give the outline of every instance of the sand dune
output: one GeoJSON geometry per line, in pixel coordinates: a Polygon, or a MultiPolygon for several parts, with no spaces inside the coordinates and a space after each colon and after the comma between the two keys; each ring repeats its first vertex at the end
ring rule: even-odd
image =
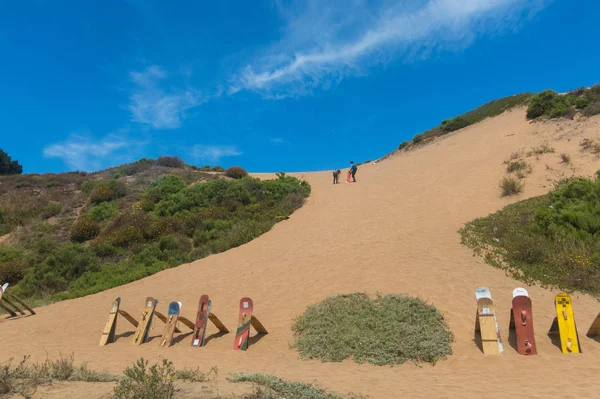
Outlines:
{"type": "MultiPolygon", "coordinates": [[[[554,314],[553,298],[557,291],[526,286],[533,301],[538,357],[522,357],[507,343],[509,311],[512,289],[523,285],[486,264],[461,245],[457,230],[467,221],[495,211],[519,199],[547,192],[555,179],[576,174],[591,175],[600,168],[600,160],[577,149],[580,138],[600,136],[600,117],[579,121],[528,123],[521,108],[454,133],[415,151],[395,155],[377,164],[360,166],[356,184],[332,185],[331,172],[296,174],[308,180],[314,191],[304,207],[266,234],[241,247],[182,266],[106,292],[41,308],[35,317],[0,321],[1,361],[31,353],[33,361],[74,352],[78,362],[89,362],[89,367],[118,373],[141,356],[155,361],[164,355],[178,366],[219,367],[221,377],[220,394],[236,389],[222,380],[230,372],[262,372],[294,380],[316,382],[333,391],[363,393],[372,398],[419,397],[547,397],[565,388],[561,397],[597,397],[600,386],[600,343],[585,337],[585,332],[600,309],[600,304],[590,296],[573,294],[574,309],[583,351],[582,355],[563,355],[546,335],[554,314]],[[288,348],[293,339],[289,325],[308,305],[330,294],[357,292],[407,293],[430,301],[442,311],[455,335],[452,357],[433,366],[418,367],[412,364],[390,367],[299,360],[297,352],[288,348]],[[255,313],[271,333],[253,344],[247,352],[232,352],[232,334],[212,339],[205,348],[191,348],[189,335],[169,349],[159,348],[157,339],[136,347],[123,335],[114,343],[102,348],[97,345],[112,299],[120,295],[123,308],[135,315],[149,294],[159,299],[158,309],[165,313],[170,300],[183,301],[182,314],[193,319],[199,296],[205,292],[211,296],[214,311],[231,330],[235,327],[239,297],[248,295],[254,299],[255,313]],[[497,357],[485,357],[473,341],[476,286],[489,286],[495,301],[506,351],[497,357]],[[525,179],[525,190],[519,198],[499,198],[498,183],[506,171],[503,162],[514,151],[538,145],[547,141],[557,152],[529,158],[534,172],[525,179]],[[560,164],[559,153],[568,151],[573,159],[571,165],[560,164]]],[[[68,396],[94,398],[94,391],[83,387],[68,396]]],[[[117,334],[125,334],[133,328],[124,321],[119,321],[117,334]]],[[[155,323],[151,336],[156,337],[162,333],[161,323],[155,323]]],[[[210,325],[208,335],[217,331],[210,325]]]]}

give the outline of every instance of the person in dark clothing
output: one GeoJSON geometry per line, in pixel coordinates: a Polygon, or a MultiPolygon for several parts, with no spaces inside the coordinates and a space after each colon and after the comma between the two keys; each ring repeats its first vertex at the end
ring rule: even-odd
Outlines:
{"type": "Polygon", "coordinates": [[[341,173],[341,170],[337,169],[339,170],[333,171],[333,184],[338,184],[339,182],[339,177],[341,173]]]}
{"type": "Polygon", "coordinates": [[[357,167],[355,163],[352,161],[350,162],[351,166],[350,170],[353,181],[354,182],[356,182],[355,175],[357,171],[357,167]]]}

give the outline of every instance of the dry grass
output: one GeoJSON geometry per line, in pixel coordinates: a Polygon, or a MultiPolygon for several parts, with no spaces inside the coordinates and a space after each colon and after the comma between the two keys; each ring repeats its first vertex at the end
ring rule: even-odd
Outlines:
{"type": "Polygon", "coordinates": [[[544,143],[537,147],[535,147],[530,150],[526,152],[527,157],[530,157],[534,155],[540,155],[545,154],[552,153],[556,152],[554,148],[549,146],[548,144],[544,143]]]}
{"type": "Polygon", "coordinates": [[[580,147],[582,151],[588,151],[592,153],[593,154],[599,154],[600,152],[600,142],[598,139],[592,138],[593,139],[588,138],[584,138],[579,144],[580,147]]]}
{"type": "Polygon", "coordinates": [[[508,177],[504,177],[501,181],[499,185],[502,197],[514,195],[521,193],[523,188],[523,184],[514,178],[509,176],[508,177]]]}
{"type": "Polygon", "coordinates": [[[561,163],[568,164],[570,164],[571,160],[570,156],[566,153],[561,153],[560,158],[561,156],[561,163]]]}

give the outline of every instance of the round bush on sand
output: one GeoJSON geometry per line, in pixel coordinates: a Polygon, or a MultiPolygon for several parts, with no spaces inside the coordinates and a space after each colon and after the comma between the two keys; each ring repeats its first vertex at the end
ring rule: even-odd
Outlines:
{"type": "Polygon", "coordinates": [[[323,361],[340,361],[350,358],[358,363],[369,362],[376,365],[401,364],[409,360],[416,363],[427,362],[434,364],[452,353],[451,346],[453,336],[440,312],[434,307],[416,298],[392,294],[371,299],[364,294],[356,293],[329,297],[316,304],[309,306],[305,313],[296,319],[292,327],[296,338],[293,346],[298,350],[303,358],[317,358],[323,361]]]}

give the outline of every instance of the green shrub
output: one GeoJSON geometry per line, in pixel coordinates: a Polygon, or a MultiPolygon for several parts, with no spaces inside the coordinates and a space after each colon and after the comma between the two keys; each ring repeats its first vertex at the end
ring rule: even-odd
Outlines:
{"type": "Polygon", "coordinates": [[[235,383],[244,382],[250,382],[256,385],[254,393],[249,396],[245,396],[244,399],[278,399],[282,398],[289,399],[359,399],[364,397],[362,396],[353,394],[343,395],[328,392],[322,388],[316,385],[299,382],[287,381],[273,376],[261,374],[233,374],[228,380],[235,383]]]}
{"type": "Polygon", "coordinates": [[[248,174],[246,170],[241,167],[237,166],[231,166],[233,167],[229,167],[225,172],[225,176],[236,179],[240,179],[244,177],[248,176],[248,174]]]}
{"type": "Polygon", "coordinates": [[[179,192],[186,188],[186,185],[180,177],[171,175],[165,175],[160,177],[157,181],[150,185],[147,190],[142,201],[142,209],[149,211],[153,210],[155,204],[164,199],[166,199],[171,195],[179,192]]]}
{"type": "Polygon", "coordinates": [[[528,164],[524,161],[513,161],[508,164],[507,169],[507,173],[511,173],[524,170],[528,168],[528,164]]]}
{"type": "Polygon", "coordinates": [[[600,114],[600,102],[596,102],[589,105],[583,110],[583,114],[586,116],[593,116],[599,114],[600,114]]]}
{"type": "Polygon", "coordinates": [[[545,115],[549,114],[552,107],[553,102],[559,95],[554,91],[550,90],[546,90],[539,93],[532,98],[530,102],[527,110],[526,115],[528,119],[535,119],[545,115]]]}
{"type": "Polygon", "coordinates": [[[102,233],[99,238],[102,242],[122,247],[126,247],[132,244],[140,243],[146,240],[153,239],[159,235],[155,228],[155,219],[149,214],[140,210],[133,210],[131,212],[119,215],[112,223],[108,225],[102,233]]]}
{"type": "Polygon", "coordinates": [[[442,121],[440,128],[444,131],[446,132],[450,132],[461,129],[465,127],[470,125],[469,121],[465,118],[461,116],[459,116],[450,120],[446,120],[442,121]]]}
{"type": "Polygon", "coordinates": [[[27,264],[20,249],[12,247],[0,247],[0,284],[7,282],[11,284],[15,284],[25,276],[27,269],[27,264]]]}
{"type": "Polygon", "coordinates": [[[503,197],[508,196],[515,195],[521,192],[523,188],[523,184],[518,181],[512,177],[505,177],[501,180],[500,185],[501,196],[503,197]]]}
{"type": "Polygon", "coordinates": [[[295,337],[294,346],[303,358],[316,358],[325,361],[342,361],[349,358],[359,363],[369,362],[376,365],[401,364],[407,361],[434,363],[452,354],[451,344],[453,336],[440,312],[432,306],[418,299],[400,295],[379,295],[374,301],[362,293],[329,297],[319,303],[309,306],[305,313],[296,319],[292,327],[295,337]]]}
{"type": "Polygon", "coordinates": [[[155,364],[148,368],[148,361],[141,358],[132,366],[126,368],[124,372],[125,378],[119,381],[114,390],[114,399],[170,399],[174,398],[175,388],[173,382],[174,369],[172,363],[164,358],[161,365],[155,364]]]}
{"type": "Polygon", "coordinates": [[[6,175],[21,174],[23,170],[22,167],[17,160],[12,160],[10,156],[4,151],[0,148],[0,175],[6,175]]]}
{"type": "Polygon", "coordinates": [[[122,197],[126,195],[126,188],[123,182],[113,180],[108,181],[102,181],[95,184],[90,193],[90,201],[95,204],[98,204],[102,202],[115,200],[122,197]]]}
{"type": "Polygon", "coordinates": [[[99,234],[101,229],[97,222],[96,222],[90,217],[82,216],[74,223],[71,229],[70,236],[72,241],[81,243],[90,240],[94,238],[99,234]]]}
{"type": "Polygon", "coordinates": [[[413,137],[412,142],[416,144],[422,141],[424,137],[423,138],[423,134],[418,134],[413,137]]]}
{"type": "Polygon", "coordinates": [[[398,150],[401,150],[407,147],[410,143],[410,141],[405,141],[403,142],[399,145],[398,150]]]}
{"type": "Polygon", "coordinates": [[[115,215],[116,211],[116,205],[112,202],[102,202],[94,206],[88,211],[87,215],[92,219],[97,222],[101,222],[109,219],[115,215]]]}
{"type": "Polygon", "coordinates": [[[47,219],[52,217],[57,216],[61,213],[63,206],[61,203],[57,202],[52,202],[41,208],[40,215],[43,219],[47,219]]]}
{"type": "Polygon", "coordinates": [[[157,159],[157,164],[160,166],[175,168],[182,168],[186,165],[185,164],[179,157],[175,156],[162,156],[157,159]]]}

